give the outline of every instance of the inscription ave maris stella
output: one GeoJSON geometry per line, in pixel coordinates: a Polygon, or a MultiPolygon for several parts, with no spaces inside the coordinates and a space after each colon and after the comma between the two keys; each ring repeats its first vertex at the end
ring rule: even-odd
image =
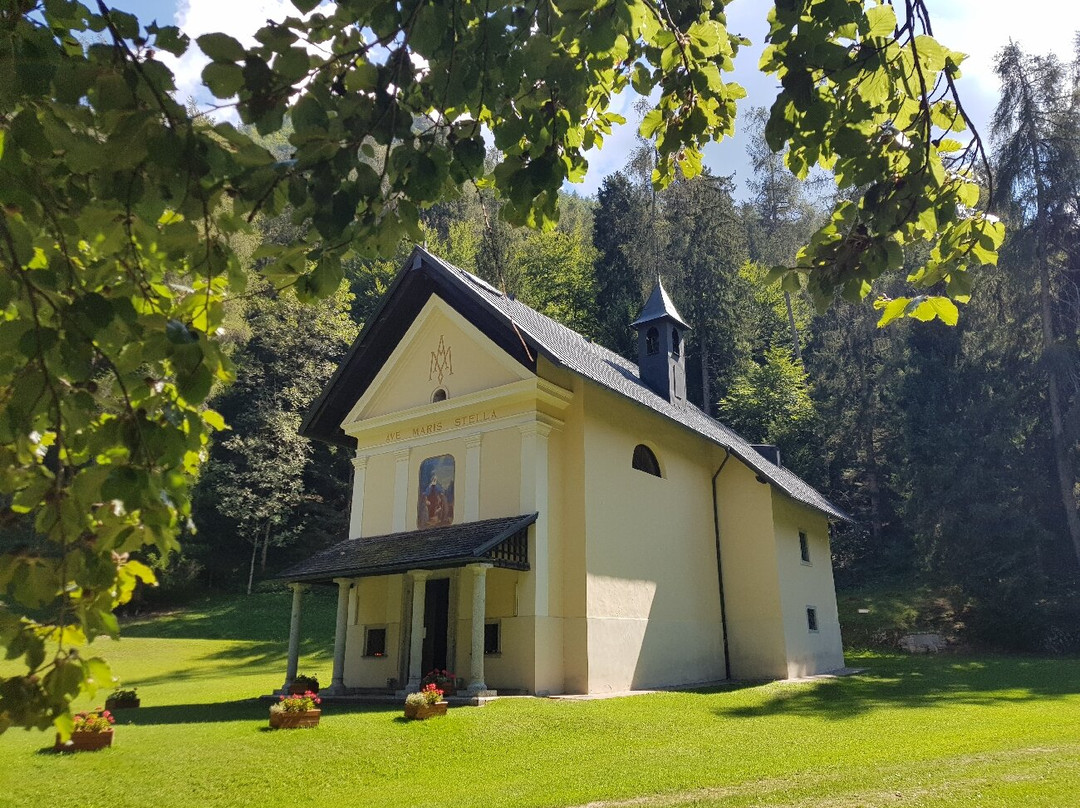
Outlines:
{"type": "Polygon", "coordinates": [[[441,420],[434,421],[412,427],[409,431],[397,430],[386,434],[385,443],[393,442],[405,439],[426,436],[439,433],[444,431],[493,421],[498,417],[494,409],[479,411],[456,417],[448,424],[441,420]]]}

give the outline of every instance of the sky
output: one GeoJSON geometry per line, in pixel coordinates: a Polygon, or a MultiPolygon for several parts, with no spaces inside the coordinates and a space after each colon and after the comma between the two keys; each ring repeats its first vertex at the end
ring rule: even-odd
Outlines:
{"type": "MultiPolygon", "coordinates": [[[[995,54],[1012,39],[1025,50],[1037,54],[1055,53],[1065,61],[1072,56],[1074,34],[1080,30],[1080,3],[1048,0],[927,0],[935,37],[948,48],[968,54],[958,86],[961,98],[985,141],[989,142],[989,122],[997,99],[998,84],[993,68],[995,54]]],[[[266,20],[297,14],[288,0],[113,0],[113,5],[135,13],[144,22],[157,18],[159,24],[176,23],[193,38],[209,31],[224,31],[247,43],[266,20]]],[[[755,70],[767,29],[766,13],[771,4],[766,0],[734,0],[728,8],[729,29],[749,38],[754,46],[740,51],[732,77],[749,91],[739,109],[770,105],[776,93],[776,81],[755,70]]],[[[584,195],[594,195],[605,176],[624,167],[635,143],[636,117],[632,107],[636,97],[629,93],[621,99],[621,112],[629,121],[608,138],[602,150],[587,154],[590,166],[585,182],[568,188],[584,195]]],[[[734,174],[740,197],[745,194],[750,172],[746,155],[746,140],[738,126],[735,137],[707,147],[705,163],[717,174],[734,174]]],[[[199,87],[199,78],[204,62],[196,47],[177,63],[172,64],[182,96],[208,102],[209,98],[199,87]]]]}

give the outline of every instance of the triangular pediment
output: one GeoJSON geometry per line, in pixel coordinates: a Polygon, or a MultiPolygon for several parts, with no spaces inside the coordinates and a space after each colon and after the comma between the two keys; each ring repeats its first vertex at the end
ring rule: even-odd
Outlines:
{"type": "Polygon", "coordinates": [[[532,378],[533,374],[491,341],[488,337],[439,296],[431,296],[376,374],[371,383],[342,422],[342,426],[348,433],[350,425],[431,404],[439,391],[451,400],[532,378]]]}

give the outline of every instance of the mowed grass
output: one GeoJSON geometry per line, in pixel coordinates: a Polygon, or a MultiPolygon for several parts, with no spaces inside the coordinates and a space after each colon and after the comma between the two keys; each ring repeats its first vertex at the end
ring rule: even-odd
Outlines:
{"type": "MultiPolygon", "coordinates": [[[[505,698],[483,708],[453,708],[445,719],[405,723],[400,709],[326,707],[320,727],[312,730],[269,731],[266,704],[252,699],[279,686],[283,678],[288,597],[264,595],[253,600],[209,601],[193,612],[132,625],[121,642],[100,644],[124,684],[138,686],[144,707],[120,713],[113,748],[95,753],[53,755],[50,734],[10,731],[0,738],[0,806],[178,807],[185,806],[570,806],[598,803],[604,806],[992,806],[1070,806],[1080,804],[1080,660],[1000,657],[849,655],[849,663],[867,668],[860,676],[798,684],[776,683],[588,701],[505,698]],[[255,639],[230,638],[230,626],[245,626],[255,639]]],[[[328,679],[332,606],[316,597],[304,623],[317,642],[307,643],[301,667],[328,679]]]]}

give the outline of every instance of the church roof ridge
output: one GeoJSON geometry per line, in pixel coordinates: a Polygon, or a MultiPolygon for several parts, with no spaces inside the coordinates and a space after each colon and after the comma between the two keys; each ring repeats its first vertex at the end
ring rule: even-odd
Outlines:
{"type": "MultiPolygon", "coordinates": [[[[651,409],[698,433],[728,450],[756,472],[793,499],[836,519],[851,521],[851,517],[790,470],[769,462],[736,432],[690,403],[673,404],[657,394],[641,380],[638,365],[516,300],[501,294],[483,298],[487,304],[495,308],[534,341],[550,360],[586,378],[651,409]]],[[[427,259],[444,270],[468,281],[475,276],[418,247],[427,259]]]]}
{"type": "Polygon", "coordinates": [[[391,320],[386,315],[387,307],[410,275],[425,274],[434,282],[429,292],[439,289],[445,299],[464,294],[471,310],[476,304],[510,328],[513,339],[506,339],[505,345],[528,341],[533,345],[530,360],[538,350],[552,362],[641,405],[695,432],[732,453],[765,480],[794,500],[835,519],[851,521],[851,517],[790,470],[769,462],[736,432],[690,403],[673,404],[657,394],[641,380],[638,365],[499,291],[478,277],[447,262],[417,245],[412,254],[357,338],[344,361],[304,418],[300,434],[330,442],[342,443],[347,440],[334,420],[339,409],[343,418],[347,409],[330,407],[336,392],[344,385],[354,397],[364,391],[350,382],[349,375],[359,371],[369,333],[391,320]],[[447,290],[440,280],[447,282],[453,287],[447,290]]]}

